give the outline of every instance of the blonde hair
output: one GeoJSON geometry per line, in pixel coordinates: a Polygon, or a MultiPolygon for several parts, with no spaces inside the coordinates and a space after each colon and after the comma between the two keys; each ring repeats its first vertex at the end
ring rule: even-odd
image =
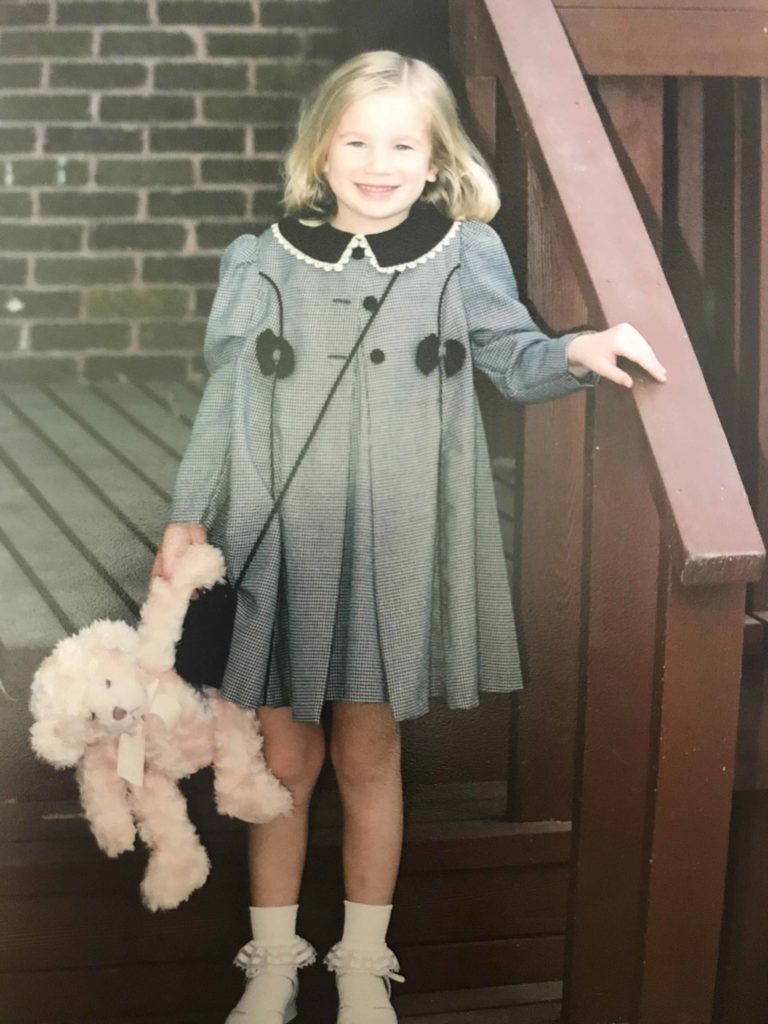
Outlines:
{"type": "Polygon", "coordinates": [[[424,106],[431,145],[431,159],[438,169],[437,181],[427,183],[420,201],[432,203],[440,212],[452,219],[477,219],[490,222],[500,207],[498,189],[492,172],[462,126],[454,95],[442,76],[426,62],[387,50],[361,52],[334,70],[319,84],[302,105],[295,139],[285,158],[283,205],[287,214],[323,222],[336,211],[336,199],[322,172],[331,137],[344,110],[353,102],[388,88],[408,88],[424,106]]]}

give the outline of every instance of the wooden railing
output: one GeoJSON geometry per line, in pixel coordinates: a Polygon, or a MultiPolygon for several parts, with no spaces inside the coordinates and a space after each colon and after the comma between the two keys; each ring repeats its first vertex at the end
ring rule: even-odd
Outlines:
{"type": "Polygon", "coordinates": [[[510,807],[522,820],[573,819],[574,839],[566,953],[563,1020],[571,1024],[709,1024],[715,983],[733,780],[746,582],[760,578],[764,548],[705,382],[647,230],[551,0],[454,0],[451,13],[453,57],[464,72],[475,137],[496,168],[505,197],[522,196],[522,209],[502,208],[503,233],[526,242],[525,294],[552,330],[630,322],[648,338],[670,375],[663,386],[633,368],[634,387],[628,391],[603,381],[589,400],[583,395],[526,410],[521,471],[522,494],[517,596],[528,669],[510,781],[517,794],[510,807]]]}

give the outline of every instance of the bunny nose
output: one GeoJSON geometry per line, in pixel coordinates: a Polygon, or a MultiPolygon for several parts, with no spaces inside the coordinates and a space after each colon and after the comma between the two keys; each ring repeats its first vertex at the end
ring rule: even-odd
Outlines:
{"type": "Polygon", "coordinates": [[[115,707],[113,710],[113,718],[118,721],[119,721],[126,717],[127,711],[120,707],[115,707]]]}

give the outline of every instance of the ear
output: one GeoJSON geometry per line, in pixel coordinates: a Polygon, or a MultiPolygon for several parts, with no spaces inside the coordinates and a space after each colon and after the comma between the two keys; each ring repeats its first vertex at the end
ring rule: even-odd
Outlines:
{"type": "Polygon", "coordinates": [[[85,748],[85,724],[81,719],[48,718],[34,724],[29,731],[32,749],[38,757],[59,769],[74,767],[83,755],[85,748]]]}
{"type": "Polygon", "coordinates": [[[435,182],[437,178],[438,172],[439,170],[436,164],[432,163],[429,168],[426,176],[426,180],[430,182],[435,182]]]}

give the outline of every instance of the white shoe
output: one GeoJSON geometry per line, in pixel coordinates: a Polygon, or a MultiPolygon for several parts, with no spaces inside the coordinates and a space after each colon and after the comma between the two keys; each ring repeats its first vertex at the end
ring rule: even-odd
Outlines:
{"type": "Polygon", "coordinates": [[[226,1019],[225,1024],[287,1024],[297,1017],[298,969],[314,962],[316,958],[316,950],[305,940],[297,936],[292,944],[280,946],[259,946],[254,939],[244,946],[237,954],[234,963],[245,971],[248,980],[242,998],[226,1019]]]}
{"type": "Polygon", "coordinates": [[[334,945],[323,960],[324,964],[336,974],[336,982],[339,995],[339,1007],[336,1024],[397,1024],[397,1018],[390,999],[392,981],[404,982],[404,977],[398,973],[400,966],[394,953],[386,945],[364,948],[347,946],[340,942],[334,945]]]}

